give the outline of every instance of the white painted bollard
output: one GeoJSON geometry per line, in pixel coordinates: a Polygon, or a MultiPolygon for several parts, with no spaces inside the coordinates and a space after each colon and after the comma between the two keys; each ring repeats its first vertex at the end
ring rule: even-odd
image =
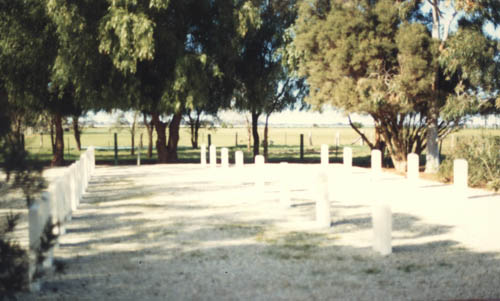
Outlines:
{"type": "Polygon", "coordinates": [[[381,175],[382,171],[382,166],[381,151],[376,149],[375,149],[371,151],[371,168],[372,176],[374,177],[378,177],[381,175]]]}
{"type": "Polygon", "coordinates": [[[141,155],[140,148],[137,153],[137,166],[141,166],[141,155]]]}
{"type": "Polygon", "coordinates": [[[329,146],[326,144],[322,144],[321,147],[321,165],[325,166],[329,164],[329,146]]]}
{"type": "Polygon", "coordinates": [[[337,147],[340,146],[340,133],[338,132],[336,132],[336,137],[335,142],[337,147]]]}
{"type": "Polygon", "coordinates": [[[243,167],[244,165],[244,155],[242,151],[236,151],[235,154],[235,161],[236,167],[243,167]]]}
{"type": "Polygon", "coordinates": [[[265,174],[264,173],[265,160],[264,156],[260,155],[256,155],[254,160],[255,168],[255,175],[254,173],[255,181],[255,185],[257,192],[258,193],[263,194],[264,192],[264,184],[265,186],[264,178],[265,174]]]}
{"type": "Polygon", "coordinates": [[[417,182],[419,178],[419,158],[418,154],[413,153],[409,153],[407,159],[407,179],[413,183],[417,182]]]}
{"type": "Polygon", "coordinates": [[[316,203],[316,222],[319,228],[329,228],[331,224],[330,205],[328,191],[328,175],[324,172],[320,172],[317,177],[317,189],[316,194],[317,192],[316,203]]]}
{"type": "Polygon", "coordinates": [[[453,163],[454,163],[454,179],[453,184],[455,192],[456,192],[458,197],[460,197],[467,198],[468,178],[468,162],[464,159],[455,159],[453,163]]]}
{"type": "Polygon", "coordinates": [[[387,205],[374,205],[372,213],[373,235],[373,250],[379,253],[384,256],[388,255],[392,253],[392,246],[391,242],[392,234],[392,215],[390,207],[387,205]]]}
{"type": "Polygon", "coordinates": [[[206,153],[206,145],[204,144],[202,144],[200,148],[200,161],[202,162],[200,162],[202,166],[206,166],[207,162],[206,153]]]}
{"type": "Polygon", "coordinates": [[[221,151],[221,163],[222,167],[229,167],[229,152],[227,148],[222,148],[221,151]]]}
{"type": "Polygon", "coordinates": [[[279,176],[280,178],[280,204],[281,206],[286,208],[291,207],[291,203],[290,182],[290,176],[288,168],[288,162],[280,162],[280,167],[281,171],[279,176]]]}
{"type": "Polygon", "coordinates": [[[351,170],[352,166],[352,148],[348,147],[344,147],[343,150],[343,165],[346,170],[351,170]]]}
{"type": "Polygon", "coordinates": [[[216,152],[216,146],[214,145],[210,145],[209,149],[209,153],[210,165],[212,167],[216,167],[217,163],[216,152]]]}

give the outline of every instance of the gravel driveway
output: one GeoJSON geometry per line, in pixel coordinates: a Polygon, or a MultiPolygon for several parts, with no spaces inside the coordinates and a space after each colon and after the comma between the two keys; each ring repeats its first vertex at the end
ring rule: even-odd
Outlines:
{"type": "Polygon", "coordinates": [[[132,167],[98,167],[81,204],[67,227],[67,234],[60,238],[60,245],[55,252],[58,270],[45,274],[41,292],[18,294],[20,300],[358,300],[429,300],[487,298],[500,298],[500,196],[481,190],[469,190],[466,198],[455,194],[450,186],[424,181],[412,186],[401,177],[386,172],[380,179],[373,179],[366,169],[355,168],[351,175],[337,165],[330,165],[327,170],[330,176],[332,228],[318,229],[315,223],[315,179],[320,165],[266,165],[266,170],[260,171],[251,166],[243,168],[213,168],[182,164],[132,167]],[[393,214],[393,254],[383,257],[372,251],[371,207],[378,202],[390,204],[393,214]],[[287,176],[291,182],[293,207],[284,208],[279,203],[279,180],[287,176]],[[256,191],[253,180],[257,175],[267,181],[263,191],[256,191]]]}

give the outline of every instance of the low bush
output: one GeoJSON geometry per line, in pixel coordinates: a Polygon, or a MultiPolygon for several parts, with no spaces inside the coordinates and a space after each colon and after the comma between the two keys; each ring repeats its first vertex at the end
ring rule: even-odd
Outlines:
{"type": "Polygon", "coordinates": [[[487,187],[497,192],[500,188],[500,136],[473,136],[458,141],[456,146],[451,155],[444,160],[440,166],[439,175],[442,180],[450,182],[453,178],[453,159],[463,159],[467,160],[469,168],[468,175],[468,182],[470,187],[487,187]]]}

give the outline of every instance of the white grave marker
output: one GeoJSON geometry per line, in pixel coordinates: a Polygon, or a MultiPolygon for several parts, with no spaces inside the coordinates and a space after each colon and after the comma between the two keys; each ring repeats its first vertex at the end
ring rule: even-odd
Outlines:
{"type": "Polygon", "coordinates": [[[212,167],[216,167],[217,163],[216,152],[216,146],[212,144],[209,148],[210,155],[209,153],[210,159],[210,166],[212,167]]]}
{"type": "Polygon", "coordinates": [[[372,212],[373,234],[373,250],[379,253],[384,256],[388,255],[392,253],[391,237],[392,227],[392,216],[390,207],[387,205],[375,205],[372,212]]]}
{"type": "Polygon", "coordinates": [[[327,144],[322,144],[321,147],[321,165],[325,166],[329,164],[329,148],[327,144]]]}
{"type": "Polygon", "coordinates": [[[379,177],[381,174],[382,170],[382,166],[381,151],[376,149],[375,149],[371,151],[371,168],[372,176],[377,177],[379,177]]]}
{"type": "Polygon", "coordinates": [[[222,167],[229,167],[229,153],[228,148],[222,148],[221,151],[221,163],[222,167]]]}
{"type": "Polygon", "coordinates": [[[328,175],[324,172],[319,172],[317,179],[317,189],[316,212],[316,219],[317,225],[321,228],[329,228],[331,224],[330,205],[328,193],[328,175]]]}
{"type": "Polygon", "coordinates": [[[347,170],[351,170],[352,166],[352,149],[349,147],[344,147],[343,150],[343,165],[347,170]]]}
{"type": "Polygon", "coordinates": [[[200,161],[202,162],[200,162],[202,166],[206,166],[207,162],[206,153],[206,145],[204,144],[202,144],[200,148],[200,161]]]}
{"type": "Polygon", "coordinates": [[[260,155],[256,155],[258,156],[255,156],[255,175],[254,173],[255,181],[255,186],[257,190],[257,192],[262,194],[264,191],[264,172],[265,160],[264,156],[260,155]]]}
{"type": "Polygon", "coordinates": [[[244,156],[242,151],[236,151],[235,154],[235,161],[236,167],[243,167],[244,163],[244,156]]]}
{"type": "Polygon", "coordinates": [[[411,154],[408,154],[407,164],[407,179],[412,182],[416,182],[419,178],[419,158],[418,154],[413,153],[409,153],[411,154]]]}

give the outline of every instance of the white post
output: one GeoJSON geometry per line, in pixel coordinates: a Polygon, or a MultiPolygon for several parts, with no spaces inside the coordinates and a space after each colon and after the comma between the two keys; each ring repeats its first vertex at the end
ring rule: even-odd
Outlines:
{"type": "Polygon", "coordinates": [[[254,176],[255,178],[255,186],[257,190],[258,193],[263,194],[264,190],[264,184],[265,186],[264,179],[264,170],[265,160],[264,156],[260,155],[257,155],[254,162],[255,166],[255,172],[254,176]]]}
{"type": "Polygon", "coordinates": [[[229,159],[228,148],[222,148],[221,151],[221,161],[222,167],[229,167],[229,159]]]}
{"type": "Polygon", "coordinates": [[[291,206],[290,180],[290,177],[288,167],[288,162],[280,162],[281,171],[280,176],[280,204],[281,206],[286,208],[291,206]]]}
{"type": "Polygon", "coordinates": [[[343,150],[343,165],[346,170],[351,170],[352,166],[352,148],[348,147],[344,147],[343,150]]]}
{"type": "Polygon", "coordinates": [[[141,149],[139,148],[137,152],[137,166],[140,166],[141,164],[141,149]]]}
{"type": "Polygon", "coordinates": [[[381,176],[382,168],[381,151],[376,149],[375,149],[371,151],[371,168],[372,176],[377,177],[381,176]]]}
{"type": "Polygon", "coordinates": [[[202,144],[200,148],[200,161],[202,162],[200,162],[203,167],[206,166],[207,163],[206,158],[206,145],[204,144],[202,144]]]}
{"type": "Polygon", "coordinates": [[[321,165],[325,166],[329,164],[329,148],[327,144],[322,144],[321,147],[321,165]]]}
{"type": "Polygon", "coordinates": [[[310,132],[308,133],[309,145],[312,146],[313,145],[312,138],[312,133],[310,132]]]}
{"type": "Polygon", "coordinates": [[[372,213],[373,235],[373,250],[379,253],[384,256],[392,253],[391,237],[392,227],[392,215],[390,207],[387,205],[374,205],[372,213]]]}
{"type": "Polygon", "coordinates": [[[216,152],[216,146],[212,144],[209,148],[210,155],[209,153],[210,159],[210,166],[212,167],[216,167],[217,163],[216,152]]]}
{"type": "Polygon", "coordinates": [[[418,181],[419,177],[419,158],[418,154],[413,153],[409,153],[407,159],[407,179],[412,182],[414,182],[418,181]]]}
{"type": "Polygon", "coordinates": [[[235,154],[235,161],[236,167],[243,167],[244,163],[244,155],[242,151],[236,151],[235,154]]]}
{"type": "Polygon", "coordinates": [[[317,189],[316,194],[317,192],[316,209],[316,220],[318,227],[323,228],[329,228],[331,224],[330,205],[328,193],[328,175],[324,172],[320,172],[317,177],[317,189]]]}
{"type": "Polygon", "coordinates": [[[340,133],[338,132],[336,132],[336,137],[335,142],[337,147],[340,146],[340,133]]]}
{"type": "Polygon", "coordinates": [[[460,196],[466,198],[467,198],[466,191],[467,193],[468,183],[468,162],[464,159],[455,159],[454,162],[454,179],[453,184],[455,188],[456,193],[460,196]]]}

